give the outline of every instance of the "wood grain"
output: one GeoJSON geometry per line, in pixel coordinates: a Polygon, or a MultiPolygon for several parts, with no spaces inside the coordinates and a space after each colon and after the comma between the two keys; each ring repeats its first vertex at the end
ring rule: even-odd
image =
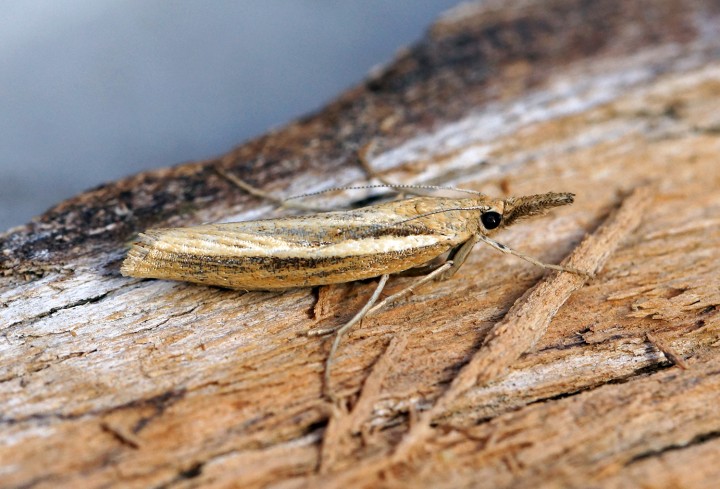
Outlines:
{"type": "MultiPolygon", "coordinates": [[[[613,487],[716,487],[720,463],[720,312],[720,4],[716,1],[603,1],[495,1],[465,5],[439,19],[420,42],[318,112],[236,148],[222,158],[144,173],[76,196],[0,238],[0,486],[5,487],[613,487]],[[365,182],[356,149],[375,140],[369,163],[385,179],[396,182],[458,185],[499,197],[555,191],[575,192],[576,202],[545,217],[516,224],[495,238],[549,263],[581,252],[580,243],[622,214],[633,218],[599,248],[606,262],[595,278],[580,287],[564,284],[525,262],[480,245],[452,280],[430,283],[355,327],[344,339],[333,367],[334,389],[347,403],[331,407],[321,399],[321,377],[329,340],[306,336],[307,330],[341,324],[360,308],[376,284],[371,281],[281,292],[244,292],[119,276],[119,265],[134,234],[147,228],[274,216],[272,206],[238,190],[215,171],[222,168],[267,191],[288,195],[365,182]],[[550,322],[521,322],[508,313],[517,301],[550,322]],[[539,303],[528,302],[533,286],[546,288],[539,303]]],[[[372,202],[373,194],[331,195],[326,204],[372,202]]],[[[413,277],[390,279],[388,295],[404,287],[413,277]]]]}

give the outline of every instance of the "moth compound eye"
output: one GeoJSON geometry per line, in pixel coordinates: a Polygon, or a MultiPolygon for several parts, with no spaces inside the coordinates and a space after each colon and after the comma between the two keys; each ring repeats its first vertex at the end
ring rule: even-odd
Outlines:
{"type": "Polygon", "coordinates": [[[486,229],[491,230],[497,228],[500,224],[502,217],[498,212],[491,211],[481,214],[481,221],[483,225],[486,229]]]}

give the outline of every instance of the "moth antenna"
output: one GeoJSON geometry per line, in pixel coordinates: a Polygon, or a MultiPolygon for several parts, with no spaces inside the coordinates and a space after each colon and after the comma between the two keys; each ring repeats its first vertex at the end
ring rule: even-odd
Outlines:
{"type": "Polygon", "coordinates": [[[372,185],[340,187],[335,187],[315,192],[307,193],[288,197],[284,199],[286,201],[320,195],[326,193],[344,190],[357,190],[383,188],[400,189],[442,190],[453,191],[466,193],[479,196],[486,196],[482,193],[477,191],[452,187],[425,185],[406,185],[374,184],[372,185]]]}

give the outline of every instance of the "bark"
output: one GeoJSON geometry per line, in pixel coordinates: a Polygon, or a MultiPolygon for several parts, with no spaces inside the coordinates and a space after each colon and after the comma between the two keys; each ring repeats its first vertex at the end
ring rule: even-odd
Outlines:
{"type": "MultiPolygon", "coordinates": [[[[720,475],[720,312],[720,1],[524,1],[465,4],[438,20],[424,39],[319,112],[236,148],[220,159],[148,172],[98,188],[62,203],[30,223],[0,235],[0,480],[3,487],[638,487],[715,487],[720,475]],[[372,141],[371,166],[389,181],[462,186],[497,196],[571,190],[577,203],[505,230],[497,240],[545,261],[599,269],[591,281],[543,270],[480,245],[453,279],[425,284],[411,296],[361,322],[344,338],[333,366],[333,389],[347,401],[333,407],[322,398],[322,374],[330,339],[306,336],[308,329],[342,324],[362,306],[377,281],[281,292],[242,292],[155,280],[126,279],[118,273],[128,240],[144,228],[275,216],[273,206],[236,188],[216,168],[280,196],[367,182],[356,151],[372,141]]],[[[322,205],[365,201],[367,192],[324,197],[322,205]]],[[[411,283],[412,277],[392,277],[387,295],[411,283]]]]}

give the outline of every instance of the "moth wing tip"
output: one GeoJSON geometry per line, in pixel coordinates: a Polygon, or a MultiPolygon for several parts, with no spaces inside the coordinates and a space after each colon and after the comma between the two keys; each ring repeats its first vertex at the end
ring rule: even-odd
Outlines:
{"type": "Polygon", "coordinates": [[[151,231],[147,231],[138,235],[136,240],[132,242],[126,256],[121,265],[120,270],[121,275],[128,277],[138,277],[143,276],[141,273],[142,266],[146,261],[147,256],[157,239],[158,233],[151,231]]]}
{"type": "Polygon", "coordinates": [[[120,269],[121,275],[128,277],[133,277],[137,276],[138,268],[143,261],[147,253],[146,249],[137,243],[134,243],[122,263],[120,269]]]}

